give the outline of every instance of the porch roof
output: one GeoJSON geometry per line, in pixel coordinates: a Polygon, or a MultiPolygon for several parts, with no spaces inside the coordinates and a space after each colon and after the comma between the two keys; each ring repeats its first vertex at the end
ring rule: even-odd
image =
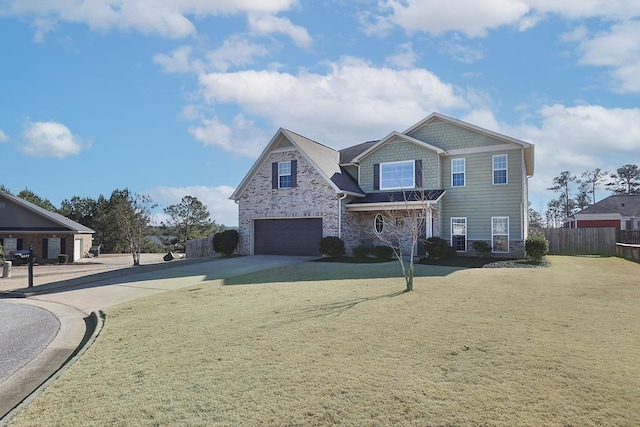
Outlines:
{"type": "Polygon", "coordinates": [[[379,208],[388,208],[417,207],[421,206],[425,203],[430,204],[437,203],[444,194],[446,190],[413,190],[411,191],[400,191],[371,193],[362,198],[356,199],[346,204],[347,210],[371,210],[379,208]]]}

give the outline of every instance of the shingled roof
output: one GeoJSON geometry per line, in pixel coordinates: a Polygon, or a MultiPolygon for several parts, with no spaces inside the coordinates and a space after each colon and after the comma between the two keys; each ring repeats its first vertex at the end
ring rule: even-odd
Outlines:
{"type": "Polygon", "coordinates": [[[93,234],[95,231],[81,224],[67,218],[57,213],[45,209],[23,199],[13,195],[0,191],[0,198],[4,198],[26,209],[59,225],[63,229],[69,230],[75,234],[93,234]]]}
{"type": "Polygon", "coordinates": [[[606,198],[576,213],[575,215],[607,214],[618,213],[622,216],[627,217],[640,217],[640,194],[636,195],[613,195],[606,198]]]}

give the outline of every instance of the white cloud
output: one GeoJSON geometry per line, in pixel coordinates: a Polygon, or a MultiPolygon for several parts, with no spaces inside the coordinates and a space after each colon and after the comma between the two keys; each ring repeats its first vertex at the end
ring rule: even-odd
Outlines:
{"type": "Polygon", "coordinates": [[[374,22],[374,26],[381,26],[381,21],[387,21],[401,27],[410,33],[417,32],[424,32],[436,35],[451,31],[461,32],[470,37],[482,37],[491,29],[506,25],[514,25],[528,13],[530,9],[525,1],[511,0],[487,0],[483,1],[471,0],[450,0],[444,5],[439,2],[420,0],[391,0],[381,3],[383,12],[374,22]]]}
{"type": "Polygon", "coordinates": [[[197,141],[201,142],[206,146],[215,146],[240,155],[250,157],[257,157],[260,153],[270,138],[264,131],[256,127],[252,121],[247,119],[242,115],[237,115],[233,120],[231,125],[227,125],[215,117],[209,119],[205,118],[201,119],[200,124],[189,128],[189,131],[197,141]]]}
{"type": "Polygon", "coordinates": [[[206,55],[210,70],[226,71],[231,66],[237,67],[246,65],[252,63],[255,57],[266,56],[269,52],[265,47],[254,43],[240,36],[233,36],[224,41],[222,45],[216,49],[209,52],[206,55]]]}
{"type": "Polygon", "coordinates": [[[609,20],[626,20],[640,16],[640,2],[625,0],[612,0],[608,1],[596,0],[493,0],[478,1],[474,0],[449,0],[443,8],[443,3],[427,0],[390,0],[379,3],[379,14],[367,16],[369,22],[364,30],[368,33],[384,34],[392,26],[398,26],[410,33],[421,32],[437,35],[449,32],[460,32],[469,37],[484,37],[488,31],[507,25],[515,26],[522,31],[527,30],[549,15],[556,15],[571,20],[590,18],[601,18],[609,20]]]}
{"type": "Polygon", "coordinates": [[[249,16],[248,21],[250,31],[256,34],[267,35],[275,33],[281,33],[289,36],[296,46],[303,48],[311,47],[313,40],[305,28],[293,24],[289,19],[270,15],[252,15],[254,16],[249,16]]]}
{"type": "MultiPolygon", "coordinates": [[[[569,107],[558,104],[543,107],[530,118],[537,121],[539,125],[525,124],[517,126],[509,126],[502,124],[498,131],[514,137],[535,143],[535,176],[531,179],[530,194],[533,200],[543,200],[546,207],[546,201],[553,197],[553,193],[545,189],[552,185],[552,179],[565,169],[578,176],[584,171],[599,168],[612,171],[625,164],[637,162],[638,141],[640,141],[640,109],[608,108],[597,105],[589,105],[569,107]]],[[[542,208],[534,204],[534,209],[542,208]]]]}
{"type": "MultiPolygon", "coordinates": [[[[434,111],[448,111],[469,108],[469,103],[464,94],[452,85],[442,82],[435,74],[423,69],[396,70],[388,68],[378,68],[362,60],[353,58],[343,58],[338,62],[328,64],[327,74],[313,73],[303,71],[293,74],[269,70],[202,74],[200,78],[202,96],[207,104],[235,104],[247,116],[271,123],[273,128],[286,127],[334,147],[342,147],[359,142],[364,137],[379,138],[394,129],[400,130],[434,111]]],[[[208,128],[224,142],[228,131],[215,121],[208,124],[208,128]]],[[[233,142],[234,151],[246,143],[239,138],[233,142]]]]}
{"type": "Polygon", "coordinates": [[[9,137],[4,131],[0,130],[0,143],[6,142],[9,141],[10,138],[9,137]]]}
{"type": "Polygon", "coordinates": [[[181,73],[196,72],[203,69],[202,62],[197,60],[192,60],[192,53],[193,47],[184,45],[172,51],[170,55],[162,54],[157,54],[154,56],[153,61],[161,66],[166,73],[181,73]]]}
{"type": "Polygon", "coordinates": [[[419,57],[413,49],[412,43],[405,43],[398,46],[396,53],[386,58],[386,63],[393,65],[399,68],[409,69],[414,68],[415,64],[419,57]]]}
{"type": "Polygon", "coordinates": [[[629,21],[614,25],[607,32],[603,32],[589,38],[582,34],[583,38],[579,45],[579,50],[582,55],[580,62],[585,65],[601,66],[611,68],[611,75],[615,82],[615,89],[622,92],[640,92],[640,21],[629,21]]]}
{"type": "Polygon", "coordinates": [[[28,123],[22,135],[24,143],[20,150],[29,156],[40,157],[48,157],[63,158],[78,153],[84,148],[78,136],[72,134],[70,130],[64,125],[60,123],[50,121],[48,122],[36,122],[28,123]]]}
{"type": "MultiPolygon", "coordinates": [[[[209,187],[203,186],[173,187],[159,186],[144,192],[152,198],[155,203],[158,203],[164,207],[174,204],[180,203],[183,197],[188,195],[195,197],[208,207],[210,218],[214,220],[219,224],[223,224],[227,226],[238,226],[238,208],[234,201],[228,199],[235,189],[228,186],[209,187]]],[[[155,215],[154,222],[158,223],[165,217],[160,213],[155,215]]]]}
{"type": "Polygon", "coordinates": [[[236,35],[228,38],[221,45],[215,49],[207,52],[201,56],[207,59],[202,60],[195,57],[193,47],[185,45],[176,49],[169,54],[156,54],[153,59],[155,63],[159,64],[166,73],[198,73],[210,71],[226,71],[231,67],[239,67],[253,63],[254,58],[267,55],[269,52],[264,46],[254,43],[247,39],[236,35]]]}
{"type": "Polygon", "coordinates": [[[448,54],[453,59],[459,62],[470,64],[474,63],[480,60],[485,56],[481,49],[471,47],[467,44],[463,44],[460,40],[460,37],[455,36],[450,40],[444,41],[441,45],[439,49],[441,53],[448,54]]]}
{"type": "Polygon", "coordinates": [[[610,0],[606,1],[600,0],[526,0],[526,3],[533,9],[544,14],[555,14],[570,19],[577,19],[597,17],[613,20],[622,20],[632,18],[640,15],[640,3],[636,1],[622,0],[610,0]]]}
{"type": "MultiPolygon", "coordinates": [[[[287,10],[295,4],[297,0],[122,0],[118,1],[108,0],[77,1],[63,0],[10,0],[0,4],[0,14],[33,17],[35,23],[39,19],[53,27],[59,21],[85,24],[94,30],[107,31],[112,29],[133,30],[147,34],[154,34],[170,38],[182,38],[196,33],[195,24],[188,18],[192,16],[201,18],[206,16],[225,15],[243,13],[274,14],[287,10]]],[[[39,33],[35,37],[43,37],[50,28],[35,24],[39,33]]]]}

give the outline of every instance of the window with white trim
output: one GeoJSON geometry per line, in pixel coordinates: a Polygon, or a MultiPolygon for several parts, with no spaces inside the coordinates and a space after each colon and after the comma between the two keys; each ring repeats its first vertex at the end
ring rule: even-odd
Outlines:
{"type": "Polygon", "coordinates": [[[380,164],[380,189],[384,190],[415,188],[415,162],[411,159],[410,161],[392,162],[380,164]]]}
{"type": "Polygon", "coordinates": [[[384,218],[381,214],[377,214],[375,217],[374,222],[374,230],[376,234],[380,234],[383,232],[384,226],[384,218]]]}
{"type": "Polygon", "coordinates": [[[493,184],[495,185],[508,183],[508,166],[508,158],[506,154],[496,155],[492,156],[493,172],[493,184]]]}
{"type": "Polygon", "coordinates": [[[460,187],[465,186],[465,161],[464,157],[459,159],[451,159],[451,187],[460,187]]]}
{"type": "Polygon", "coordinates": [[[291,165],[291,161],[278,162],[278,188],[289,188],[292,186],[291,165]]]}
{"type": "Polygon", "coordinates": [[[492,252],[497,253],[509,253],[509,217],[492,217],[492,252]]]}
{"type": "Polygon", "coordinates": [[[451,245],[456,251],[461,252],[467,252],[467,218],[463,217],[452,217],[451,220],[451,245]]]}

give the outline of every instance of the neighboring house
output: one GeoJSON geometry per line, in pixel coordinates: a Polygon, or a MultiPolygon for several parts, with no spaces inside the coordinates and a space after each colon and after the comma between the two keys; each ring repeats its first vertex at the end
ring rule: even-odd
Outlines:
{"type": "Polygon", "coordinates": [[[57,260],[58,254],[67,254],[69,261],[80,259],[91,247],[93,230],[56,213],[47,210],[15,196],[0,191],[0,243],[3,247],[6,255],[15,250],[27,250],[31,246],[36,260],[57,260]]]}
{"type": "Polygon", "coordinates": [[[608,227],[614,227],[619,230],[636,230],[640,229],[640,195],[612,195],[574,214],[566,224],[571,228],[608,227]]]}
{"type": "Polygon", "coordinates": [[[473,254],[472,241],[481,240],[491,243],[493,253],[505,256],[521,256],[527,231],[528,179],[534,172],[534,145],[475,126],[437,113],[433,114],[402,132],[392,132],[381,140],[362,143],[340,150],[333,149],[285,129],[279,129],[230,198],[239,203],[239,252],[245,254],[319,255],[318,243],[322,236],[338,236],[344,240],[348,250],[360,245],[380,245],[375,233],[384,232],[384,220],[381,212],[411,208],[424,209],[424,238],[441,235],[461,254],[473,254]]]}

